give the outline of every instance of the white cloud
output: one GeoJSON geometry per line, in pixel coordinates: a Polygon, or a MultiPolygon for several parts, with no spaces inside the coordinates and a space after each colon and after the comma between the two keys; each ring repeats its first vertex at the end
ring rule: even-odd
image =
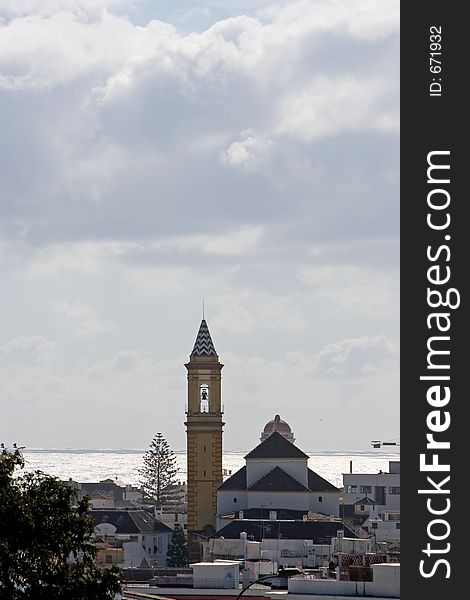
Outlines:
{"type": "Polygon", "coordinates": [[[81,337],[93,337],[97,334],[114,330],[115,326],[112,322],[100,319],[93,311],[90,307],[81,302],[67,303],[69,302],[55,302],[54,307],[57,312],[64,320],[70,328],[74,335],[81,337]]]}
{"type": "Polygon", "coordinates": [[[388,99],[394,88],[393,82],[384,80],[342,76],[334,79],[321,76],[312,83],[299,89],[287,93],[281,102],[277,133],[293,135],[304,141],[309,141],[347,131],[362,131],[373,130],[398,132],[398,117],[395,104],[389,105],[388,99]]]}
{"type": "Polygon", "coordinates": [[[21,368],[34,368],[44,366],[58,359],[56,343],[41,335],[35,335],[33,336],[23,336],[17,337],[6,342],[0,346],[0,366],[6,368],[11,368],[16,369],[21,368]]]}
{"type": "Polygon", "coordinates": [[[377,372],[391,367],[396,369],[398,364],[399,350],[398,345],[384,336],[374,336],[343,340],[330,344],[315,356],[314,363],[314,371],[319,375],[328,377],[343,376],[356,377],[369,376],[377,372]]]}
{"type": "MultiPolygon", "coordinates": [[[[393,339],[398,321],[398,142],[396,131],[398,100],[399,3],[395,0],[284,1],[213,0],[195,9],[189,0],[178,2],[79,0],[5,0],[0,8],[0,153],[3,169],[0,229],[4,337],[2,391],[11,415],[0,426],[34,440],[36,445],[69,443],[70,421],[76,426],[77,445],[122,444],[122,433],[137,417],[144,426],[125,444],[143,446],[142,437],[151,439],[157,419],[164,419],[177,446],[184,447],[184,358],[175,358],[198,322],[202,297],[206,299],[206,314],[224,363],[224,399],[231,420],[227,432],[229,446],[251,447],[262,425],[275,411],[295,410],[299,439],[311,434],[318,410],[327,411],[338,432],[353,416],[352,404],[367,412],[373,396],[380,396],[380,409],[388,416],[397,403],[396,372],[380,334],[393,339]],[[21,333],[28,339],[41,334],[28,351],[9,343],[21,333]],[[27,379],[16,368],[15,351],[29,366],[27,379]],[[363,342],[338,342],[338,349],[326,345],[345,338],[363,342]],[[26,403],[33,408],[25,417],[18,409],[26,403]],[[54,424],[40,419],[43,414],[55,415],[54,424]]],[[[356,435],[364,435],[370,419],[365,418],[356,435]]],[[[318,444],[336,443],[330,431],[318,444]]],[[[343,446],[356,444],[346,436],[343,446]]]]}
{"type": "Polygon", "coordinates": [[[233,142],[221,155],[221,161],[235,168],[250,171],[257,171],[269,165],[270,153],[273,142],[268,138],[259,135],[252,131],[242,132],[240,141],[233,142]]]}
{"type": "Polygon", "coordinates": [[[234,294],[215,294],[210,297],[211,312],[215,315],[210,319],[216,329],[241,334],[254,330],[264,330],[262,329],[285,331],[293,333],[302,331],[305,327],[304,317],[296,309],[292,298],[288,296],[275,296],[263,293],[246,290],[241,290],[234,294]]]}
{"type": "MultiPolygon", "coordinates": [[[[223,400],[225,412],[224,448],[248,450],[256,444],[263,425],[278,412],[291,424],[300,447],[313,450],[332,449],[367,449],[374,435],[369,414],[381,413],[381,436],[396,437],[399,425],[397,347],[393,341],[379,337],[344,340],[331,344],[314,355],[298,352],[291,352],[273,361],[249,352],[223,352],[221,359],[225,365],[223,372],[223,400]],[[342,425],[355,422],[354,429],[342,425]]],[[[61,447],[88,447],[108,445],[112,447],[144,447],[157,430],[162,430],[174,448],[183,448],[185,444],[183,423],[186,398],[186,372],[183,365],[186,357],[171,356],[160,360],[152,353],[127,348],[89,366],[77,365],[72,372],[65,370],[59,372],[52,366],[35,374],[26,381],[22,377],[2,379],[1,393],[8,410],[1,425],[15,437],[11,440],[34,447],[46,445],[43,428],[34,427],[34,423],[43,423],[44,414],[54,414],[54,445],[61,447]],[[13,425],[19,418],[22,425],[21,430],[13,425]],[[128,426],[137,420],[141,423],[138,428],[128,426]],[[94,433],[98,427],[100,436],[98,442],[94,433]]]]}
{"type": "Polygon", "coordinates": [[[337,264],[332,264],[301,267],[297,274],[299,281],[311,288],[313,293],[318,296],[327,298],[336,311],[353,313],[371,317],[396,313],[397,309],[398,277],[398,269],[383,269],[357,264],[337,264]]]}

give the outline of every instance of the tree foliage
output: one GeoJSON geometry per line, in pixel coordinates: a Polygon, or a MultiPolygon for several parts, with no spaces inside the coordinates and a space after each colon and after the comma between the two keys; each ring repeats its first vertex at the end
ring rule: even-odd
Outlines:
{"type": "Polygon", "coordinates": [[[188,567],[188,554],[187,541],[183,530],[180,526],[176,525],[169,543],[167,553],[167,565],[170,567],[188,567]]]}
{"type": "Polygon", "coordinates": [[[175,453],[170,448],[168,443],[161,433],[157,433],[154,437],[143,459],[143,466],[139,471],[144,493],[146,497],[151,499],[157,509],[172,509],[178,501],[178,495],[179,495],[176,476],[177,476],[178,470],[175,453]]]}
{"type": "Polygon", "coordinates": [[[72,506],[77,491],[68,484],[39,471],[21,474],[24,462],[20,449],[7,450],[2,443],[0,455],[0,600],[111,600],[122,589],[118,569],[100,569],[94,563],[96,551],[91,539],[94,523],[87,515],[88,502],[84,500],[72,506]]]}

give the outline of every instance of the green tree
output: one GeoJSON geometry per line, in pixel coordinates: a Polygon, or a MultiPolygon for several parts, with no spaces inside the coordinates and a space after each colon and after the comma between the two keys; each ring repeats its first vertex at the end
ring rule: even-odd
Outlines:
{"type": "Polygon", "coordinates": [[[170,567],[188,567],[188,550],[186,537],[183,530],[179,525],[175,525],[175,528],[169,543],[167,553],[167,565],[170,567]]]}
{"type": "Polygon", "coordinates": [[[120,575],[116,568],[108,570],[98,568],[94,562],[96,551],[91,539],[94,523],[86,514],[88,503],[84,500],[72,507],[77,491],[67,484],[39,471],[21,474],[25,462],[19,449],[8,450],[2,443],[0,455],[0,600],[111,600],[121,589],[120,575]]]}
{"type": "Polygon", "coordinates": [[[171,509],[177,504],[179,494],[176,477],[178,472],[176,457],[169,445],[161,433],[157,433],[154,437],[143,459],[143,467],[139,469],[144,495],[152,500],[157,509],[171,509]]]}

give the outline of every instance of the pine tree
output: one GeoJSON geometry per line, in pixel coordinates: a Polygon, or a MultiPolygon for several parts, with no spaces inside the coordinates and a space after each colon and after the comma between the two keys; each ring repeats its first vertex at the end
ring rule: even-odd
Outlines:
{"type": "Polygon", "coordinates": [[[178,489],[176,476],[178,472],[175,453],[170,449],[169,445],[161,433],[157,433],[150,444],[149,449],[145,454],[143,460],[143,467],[138,471],[142,478],[141,482],[145,496],[151,499],[157,509],[172,509],[178,501],[178,489]]]}
{"type": "Polygon", "coordinates": [[[183,530],[179,525],[175,525],[175,528],[168,546],[167,555],[167,565],[170,567],[188,567],[188,551],[186,538],[183,530]]]}

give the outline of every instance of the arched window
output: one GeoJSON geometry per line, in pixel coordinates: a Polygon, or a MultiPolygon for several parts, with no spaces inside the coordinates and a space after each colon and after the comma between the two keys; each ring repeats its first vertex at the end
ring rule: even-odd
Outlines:
{"type": "Polygon", "coordinates": [[[207,412],[205,413],[209,412],[209,386],[206,384],[202,384],[200,387],[200,412],[202,413],[207,412]]]}

